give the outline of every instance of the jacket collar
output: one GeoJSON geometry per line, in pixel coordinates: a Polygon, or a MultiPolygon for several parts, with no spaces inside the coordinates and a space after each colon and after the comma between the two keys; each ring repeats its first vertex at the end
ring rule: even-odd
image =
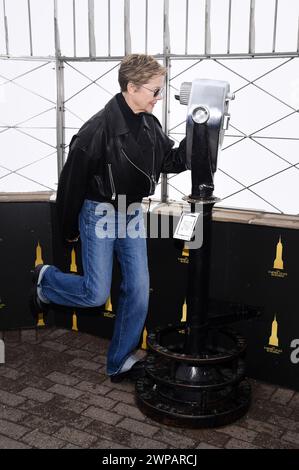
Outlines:
{"type": "MultiPolygon", "coordinates": [[[[114,136],[116,136],[129,133],[130,132],[123,115],[118,104],[116,96],[115,96],[106,104],[105,108],[106,116],[107,116],[108,126],[114,136]]],[[[142,120],[142,125],[151,131],[150,118],[152,118],[150,113],[143,113],[142,120]]]]}

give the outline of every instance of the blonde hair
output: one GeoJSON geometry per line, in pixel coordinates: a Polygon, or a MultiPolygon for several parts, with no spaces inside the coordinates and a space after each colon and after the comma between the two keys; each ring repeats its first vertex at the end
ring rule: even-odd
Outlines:
{"type": "Polygon", "coordinates": [[[121,63],[119,70],[118,79],[120,87],[122,92],[127,91],[127,86],[129,82],[130,82],[137,86],[140,86],[147,83],[152,78],[156,76],[164,76],[166,73],[166,68],[159,63],[153,56],[144,54],[132,54],[125,56],[121,63]]]}

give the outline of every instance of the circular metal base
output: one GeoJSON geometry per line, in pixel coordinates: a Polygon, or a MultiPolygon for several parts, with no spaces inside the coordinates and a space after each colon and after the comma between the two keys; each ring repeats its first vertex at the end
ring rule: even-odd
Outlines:
{"type": "Polygon", "coordinates": [[[152,379],[148,377],[137,379],[136,386],[136,396],[137,404],[142,412],[154,420],[167,425],[188,427],[193,428],[202,428],[223,426],[232,423],[244,415],[248,410],[250,404],[251,390],[249,383],[245,380],[236,387],[226,390],[223,396],[218,400],[214,398],[209,402],[207,395],[203,392],[198,392],[202,399],[198,403],[190,402],[180,402],[164,396],[159,392],[159,388],[152,379]]]}
{"type": "Polygon", "coordinates": [[[186,354],[184,350],[184,338],[188,327],[185,321],[178,325],[170,325],[166,327],[157,328],[154,332],[149,333],[147,339],[147,344],[150,351],[173,360],[184,363],[198,365],[206,365],[219,364],[232,361],[232,359],[240,356],[246,350],[246,343],[245,338],[230,328],[223,328],[219,329],[211,328],[207,328],[207,338],[206,342],[207,350],[198,355],[194,355],[186,354]]]}

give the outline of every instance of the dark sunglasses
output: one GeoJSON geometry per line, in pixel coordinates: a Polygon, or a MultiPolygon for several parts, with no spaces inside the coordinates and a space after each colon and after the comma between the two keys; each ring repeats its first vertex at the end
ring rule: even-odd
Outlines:
{"type": "Polygon", "coordinates": [[[161,98],[163,96],[164,88],[165,87],[153,89],[147,87],[143,85],[140,86],[152,92],[153,93],[153,97],[157,98],[160,94],[161,98]]]}

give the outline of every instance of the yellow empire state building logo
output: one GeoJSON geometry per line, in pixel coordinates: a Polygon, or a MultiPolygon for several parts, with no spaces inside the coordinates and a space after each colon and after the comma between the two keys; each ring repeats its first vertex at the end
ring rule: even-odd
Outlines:
{"type": "MultiPolygon", "coordinates": [[[[35,263],[35,267],[39,265],[39,264],[43,264],[42,252],[42,248],[39,241],[38,242],[36,248],[36,254],[35,263]]],[[[45,325],[43,314],[41,311],[38,315],[38,318],[37,327],[44,327],[45,325]]]]}
{"type": "Polygon", "coordinates": [[[35,267],[40,264],[43,264],[42,253],[42,248],[38,240],[38,243],[36,247],[36,254],[35,263],[35,267]]]}
{"type": "Polygon", "coordinates": [[[271,334],[268,341],[268,346],[265,346],[264,348],[266,352],[276,354],[281,354],[283,349],[279,349],[278,327],[278,323],[275,315],[273,320],[272,323],[271,330],[271,334]]]}
{"type": "Polygon", "coordinates": [[[278,324],[276,318],[276,314],[272,323],[271,335],[269,338],[269,345],[272,346],[278,347],[278,324]]]}
{"type": "MultiPolygon", "coordinates": [[[[76,252],[74,248],[74,246],[71,251],[71,257],[70,272],[75,273],[77,273],[78,272],[76,260],[76,252]]],[[[73,311],[72,320],[72,331],[78,332],[78,320],[77,316],[76,311],[73,311]]]]}
{"type": "Polygon", "coordinates": [[[180,257],[178,257],[178,260],[180,263],[187,264],[189,263],[189,248],[188,248],[185,243],[180,257]]]}
{"type": "Polygon", "coordinates": [[[270,270],[268,270],[268,273],[271,277],[276,278],[280,278],[282,279],[287,277],[288,273],[284,271],[283,250],[283,245],[282,240],[280,235],[279,239],[276,245],[276,255],[273,264],[273,268],[270,270]]]}
{"type": "Polygon", "coordinates": [[[77,273],[78,271],[76,261],[76,253],[74,248],[73,246],[71,253],[71,257],[70,272],[77,273]]]}
{"type": "Polygon", "coordinates": [[[282,258],[283,246],[281,241],[281,237],[279,237],[279,240],[276,247],[276,257],[274,261],[273,268],[283,270],[284,266],[283,260],[282,258]]]}

